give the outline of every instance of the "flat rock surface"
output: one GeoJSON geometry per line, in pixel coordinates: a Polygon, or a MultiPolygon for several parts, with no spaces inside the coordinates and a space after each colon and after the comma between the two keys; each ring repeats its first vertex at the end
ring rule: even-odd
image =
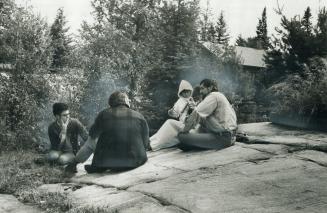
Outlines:
{"type": "Polygon", "coordinates": [[[41,211],[34,207],[29,206],[21,203],[15,197],[11,195],[0,194],[0,213],[40,213],[41,211]]]}
{"type": "Polygon", "coordinates": [[[41,186],[38,190],[66,193],[73,202],[73,208],[101,208],[109,211],[120,212],[204,212],[253,212],[257,213],[268,212],[327,212],[327,156],[325,148],[327,144],[327,133],[300,130],[281,127],[266,122],[240,125],[239,130],[247,133],[251,139],[249,143],[237,143],[233,146],[222,150],[199,151],[183,152],[175,148],[162,150],[148,153],[149,161],[144,165],[131,171],[116,173],[108,171],[101,174],[86,174],[83,165],[79,165],[77,174],[70,179],[70,183],[54,184],[41,186]]]}
{"type": "Polygon", "coordinates": [[[324,212],[327,207],[327,192],[326,181],[327,175],[326,168],[310,163],[293,159],[277,158],[257,163],[237,163],[211,169],[196,170],[185,174],[148,184],[143,184],[130,188],[131,191],[137,191],[159,197],[167,202],[188,210],[192,212],[295,212],[324,212]]]}
{"type": "Polygon", "coordinates": [[[282,144],[294,146],[301,146],[305,148],[319,149],[320,148],[327,152],[327,134],[325,133],[314,131],[303,130],[292,128],[275,125],[269,122],[264,122],[260,123],[242,124],[238,126],[238,131],[248,133],[251,143],[263,143],[278,144],[282,144]]]}
{"type": "Polygon", "coordinates": [[[306,150],[297,153],[296,156],[302,159],[308,160],[309,161],[316,162],[316,163],[321,165],[327,167],[327,153],[311,150],[306,150]]]}

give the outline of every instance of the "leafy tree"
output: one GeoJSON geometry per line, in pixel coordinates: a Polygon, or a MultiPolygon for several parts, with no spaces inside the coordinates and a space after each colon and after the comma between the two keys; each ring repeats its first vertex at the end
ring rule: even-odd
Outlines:
{"type": "Polygon", "coordinates": [[[16,70],[16,74],[24,72],[25,73],[31,73],[48,66],[49,60],[49,51],[47,47],[49,42],[48,37],[48,29],[45,21],[39,16],[37,16],[32,13],[30,8],[19,7],[11,0],[6,1],[0,0],[0,20],[1,18],[0,27],[0,62],[12,64],[16,70]]]}
{"type": "MultiPolygon", "coordinates": [[[[106,106],[106,102],[103,97],[108,97],[112,91],[116,88],[124,89],[128,91],[132,99],[141,95],[142,88],[146,87],[145,75],[151,70],[157,68],[162,61],[162,53],[164,49],[160,40],[163,33],[157,28],[160,26],[158,20],[158,3],[154,1],[92,0],[94,20],[92,24],[86,23],[82,24],[81,36],[81,46],[78,54],[81,62],[86,71],[86,76],[89,82],[83,101],[86,103],[91,103],[82,109],[82,113],[87,114],[91,114],[106,106]]],[[[135,108],[137,103],[133,103],[135,108]]]]}
{"type": "Polygon", "coordinates": [[[161,33],[159,45],[162,45],[163,50],[162,55],[162,70],[158,72],[154,71],[150,72],[151,79],[155,79],[159,81],[176,79],[176,77],[185,60],[194,53],[195,46],[198,40],[197,23],[199,12],[198,3],[197,1],[181,0],[176,0],[174,1],[163,1],[163,6],[158,8],[159,22],[158,28],[161,33]],[[155,77],[151,75],[157,75],[155,77]]]}
{"type": "Polygon", "coordinates": [[[160,124],[161,120],[166,118],[167,107],[171,105],[175,98],[177,87],[182,75],[182,73],[187,72],[190,66],[190,62],[195,54],[198,43],[198,26],[199,10],[198,1],[188,0],[175,0],[173,1],[163,1],[163,5],[158,7],[158,12],[159,20],[158,29],[161,34],[160,37],[160,41],[156,44],[162,47],[161,54],[161,62],[156,69],[150,70],[146,76],[147,82],[146,93],[148,98],[153,101],[154,105],[161,109],[159,113],[155,112],[161,118],[157,124],[160,124]]]}
{"type": "MultiPolygon", "coordinates": [[[[102,103],[103,97],[109,94],[104,94],[102,84],[113,85],[108,87],[107,91],[112,90],[115,86],[122,87],[128,90],[132,98],[142,99],[141,104],[148,107],[144,114],[148,116],[151,106],[155,106],[157,114],[163,113],[166,114],[166,110],[162,107],[175,92],[163,93],[159,88],[171,89],[174,85],[183,64],[187,57],[192,54],[192,49],[197,40],[197,25],[195,24],[197,16],[197,12],[189,8],[197,8],[195,2],[181,0],[177,1],[146,1],[142,0],[134,1],[112,0],[93,0],[92,2],[95,22],[91,24],[84,23],[81,32],[82,44],[79,55],[83,65],[86,69],[89,80],[88,92],[85,94],[85,101],[94,103],[94,105],[86,108],[99,109],[105,106],[95,106],[96,103],[102,103]],[[161,92],[159,96],[154,92],[161,92]],[[99,88],[94,88],[94,85],[99,86],[99,88]],[[95,90],[100,92],[93,93],[95,90]],[[161,100],[157,99],[160,95],[161,100]],[[148,102],[152,103],[147,105],[148,102]]],[[[134,107],[141,106],[136,101],[134,107]]],[[[161,117],[155,121],[160,122],[161,117]]]]}
{"type": "Polygon", "coordinates": [[[157,40],[161,32],[157,30],[158,23],[156,3],[153,1],[134,1],[128,2],[121,0],[109,0],[107,1],[93,0],[94,15],[96,20],[96,24],[90,25],[85,23],[83,26],[82,37],[85,44],[85,52],[93,58],[91,61],[93,69],[96,73],[106,72],[110,72],[116,80],[123,80],[128,82],[130,91],[136,92],[143,83],[144,74],[155,65],[156,58],[160,58],[157,51],[160,45],[157,40]]]}
{"type": "Polygon", "coordinates": [[[67,66],[68,56],[72,48],[68,45],[72,42],[71,41],[70,37],[67,35],[69,28],[64,26],[68,23],[66,22],[64,14],[63,8],[59,8],[57,12],[56,18],[50,29],[51,45],[53,52],[51,67],[55,68],[64,67],[66,64],[67,66]]]}
{"type": "Polygon", "coordinates": [[[220,44],[227,44],[229,41],[230,36],[229,35],[227,31],[227,25],[224,16],[223,12],[221,12],[215,27],[216,33],[216,42],[220,44]]]}
{"type": "Polygon", "coordinates": [[[5,127],[0,133],[0,138],[5,130],[4,135],[12,135],[11,140],[12,147],[19,148],[18,142],[22,142],[26,146],[35,145],[35,134],[37,131],[36,125],[39,120],[39,108],[44,104],[47,99],[47,93],[46,80],[41,76],[42,70],[48,68],[50,61],[50,52],[48,48],[49,44],[48,27],[45,21],[39,16],[34,15],[31,7],[18,7],[13,0],[8,0],[4,1],[0,0],[0,38],[0,63],[9,63],[13,65],[13,69],[4,74],[5,78],[1,78],[1,84],[4,83],[5,87],[1,89],[0,93],[2,106],[1,109],[3,113],[1,119],[6,123],[5,127]]]}
{"type": "Polygon", "coordinates": [[[0,0],[0,52],[0,63],[14,63],[14,61],[15,57],[13,53],[14,49],[14,41],[13,36],[9,35],[11,27],[12,29],[13,27],[13,22],[12,15],[17,8],[16,7],[16,6],[12,0],[7,1],[5,0],[0,0]]]}

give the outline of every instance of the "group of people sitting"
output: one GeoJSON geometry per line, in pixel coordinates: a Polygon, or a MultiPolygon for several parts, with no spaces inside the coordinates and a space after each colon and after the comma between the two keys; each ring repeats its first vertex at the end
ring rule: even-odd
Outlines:
{"type": "Polygon", "coordinates": [[[77,171],[76,167],[78,163],[83,163],[94,153],[91,165],[85,165],[85,169],[88,173],[101,172],[108,170],[120,171],[129,170],[143,165],[147,160],[147,151],[151,150],[155,151],[161,149],[176,146],[184,151],[191,150],[221,149],[234,145],[237,122],[235,111],[225,96],[218,91],[218,86],[216,81],[211,79],[205,79],[201,81],[199,86],[193,89],[190,83],[184,80],[181,81],[178,92],[178,99],[172,108],[168,111],[168,115],[173,118],[167,120],[156,133],[149,138],[149,130],[148,125],[143,115],[135,111],[130,108],[130,101],[126,93],[118,91],[111,94],[108,101],[109,107],[101,111],[97,116],[89,131],[76,119],[70,118],[69,111],[69,107],[64,103],[55,103],[53,106],[53,113],[56,118],[54,122],[49,126],[48,131],[49,137],[51,144],[51,149],[47,156],[48,160],[52,162],[57,162],[66,166],[65,170],[72,173],[77,171]],[[78,136],[83,139],[83,143],[79,143],[78,136]]]}

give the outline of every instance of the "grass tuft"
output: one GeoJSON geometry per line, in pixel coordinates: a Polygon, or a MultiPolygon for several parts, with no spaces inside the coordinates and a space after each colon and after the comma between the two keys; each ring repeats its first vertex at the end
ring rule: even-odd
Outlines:
{"type": "Polygon", "coordinates": [[[1,153],[0,156],[0,193],[5,194],[13,194],[22,202],[36,205],[42,209],[49,213],[60,212],[67,212],[71,207],[71,203],[66,194],[62,193],[57,193],[41,192],[36,189],[43,184],[47,184],[64,182],[64,174],[61,167],[57,166],[53,166],[46,163],[40,165],[33,163],[37,159],[42,158],[42,155],[31,151],[11,151],[13,152],[1,153]]]}
{"type": "Polygon", "coordinates": [[[55,192],[43,192],[35,189],[33,190],[27,190],[20,193],[20,195],[19,200],[23,202],[30,203],[32,203],[48,213],[66,212],[70,210],[72,207],[72,203],[65,193],[55,192]]]}
{"type": "Polygon", "coordinates": [[[62,182],[64,178],[62,170],[60,167],[52,166],[47,165],[49,164],[40,165],[36,165],[34,162],[35,159],[41,157],[41,155],[30,151],[21,151],[17,152],[9,152],[5,154],[0,154],[0,193],[7,194],[15,194],[18,192],[27,188],[34,188],[46,183],[55,183],[62,182]]]}

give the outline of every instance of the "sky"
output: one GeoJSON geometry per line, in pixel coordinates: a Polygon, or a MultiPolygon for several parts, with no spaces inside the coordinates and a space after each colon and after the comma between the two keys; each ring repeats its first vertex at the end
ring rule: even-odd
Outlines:
{"type": "MultiPolygon", "coordinates": [[[[273,11],[277,8],[277,0],[209,0],[209,6],[211,9],[212,18],[215,22],[217,16],[223,11],[227,24],[228,30],[232,38],[232,42],[240,34],[245,38],[256,35],[256,26],[265,6],[267,9],[267,16],[268,34],[270,35],[275,32],[274,28],[280,26],[280,16],[273,11]]],[[[67,25],[71,28],[70,32],[76,34],[83,20],[90,21],[92,20],[91,11],[92,13],[91,0],[17,0],[15,2],[24,6],[26,3],[33,6],[36,13],[40,13],[42,17],[45,17],[49,24],[52,24],[55,18],[58,8],[63,7],[65,15],[68,21],[67,25]]],[[[320,8],[327,5],[327,0],[278,0],[280,7],[284,7],[283,12],[288,17],[292,17],[296,15],[300,15],[302,16],[306,7],[310,6],[312,13],[314,17],[313,21],[316,20],[316,15],[320,8]]],[[[208,0],[200,0],[200,5],[204,10],[208,0]]]]}

